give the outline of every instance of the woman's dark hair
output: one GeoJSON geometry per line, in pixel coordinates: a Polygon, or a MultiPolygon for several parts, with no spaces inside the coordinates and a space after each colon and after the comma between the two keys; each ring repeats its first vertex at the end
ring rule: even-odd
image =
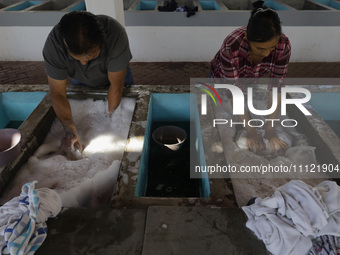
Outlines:
{"type": "Polygon", "coordinates": [[[271,9],[264,6],[264,1],[255,1],[253,4],[254,8],[252,12],[251,11],[251,16],[248,22],[247,29],[247,40],[255,42],[265,42],[270,40],[276,36],[280,36],[282,34],[281,23],[280,19],[277,13],[271,9]]]}
{"type": "Polygon", "coordinates": [[[97,46],[101,47],[104,41],[104,35],[102,30],[102,26],[96,16],[89,12],[83,11],[75,11],[67,14],[63,16],[58,25],[58,29],[70,52],[77,55],[86,54],[90,50],[97,46]]]}

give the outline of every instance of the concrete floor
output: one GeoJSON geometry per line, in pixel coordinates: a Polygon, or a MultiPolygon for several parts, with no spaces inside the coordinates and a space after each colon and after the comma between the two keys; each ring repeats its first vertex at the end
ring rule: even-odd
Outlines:
{"type": "MultiPolygon", "coordinates": [[[[55,218],[48,221],[49,230],[47,239],[36,254],[138,254],[147,255],[194,254],[200,255],[211,254],[267,254],[265,247],[245,226],[246,218],[241,209],[234,206],[219,208],[215,206],[154,206],[150,205],[144,208],[135,208],[131,205],[124,208],[66,208],[55,218]]],[[[136,84],[161,85],[190,85],[190,77],[207,78],[209,71],[209,63],[130,63],[136,84]]],[[[31,88],[30,84],[41,84],[40,88],[48,90],[47,81],[42,62],[0,62],[0,84],[14,84],[14,88],[23,91],[31,88]]],[[[288,77],[340,78],[340,63],[291,63],[288,77]]]]}
{"type": "Polygon", "coordinates": [[[262,255],[268,254],[262,242],[256,238],[250,230],[245,227],[246,217],[240,209],[236,208],[181,207],[177,206],[151,206],[147,209],[115,209],[103,208],[99,209],[75,208],[67,209],[60,213],[56,220],[48,220],[48,237],[36,253],[37,255],[72,254],[95,254],[126,255],[130,254],[155,255],[185,255],[189,254],[208,255],[251,255],[255,254],[262,255]]]}

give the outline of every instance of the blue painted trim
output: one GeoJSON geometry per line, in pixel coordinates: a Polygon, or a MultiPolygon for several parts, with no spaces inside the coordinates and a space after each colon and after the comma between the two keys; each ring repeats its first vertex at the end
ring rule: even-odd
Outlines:
{"type": "Polygon", "coordinates": [[[42,3],[42,1],[28,1],[21,3],[7,9],[4,9],[4,11],[19,11],[24,10],[32,6],[42,3]]]}
{"type": "Polygon", "coordinates": [[[0,93],[0,129],[2,129],[6,127],[10,120],[3,106],[2,99],[2,97],[0,93]]]}
{"type": "Polygon", "coordinates": [[[76,5],[69,9],[69,11],[75,11],[86,10],[86,5],[84,1],[76,5]]]}
{"type": "MultiPolygon", "coordinates": [[[[190,117],[191,121],[190,126],[190,138],[191,142],[190,151],[191,162],[190,163],[191,171],[195,170],[191,168],[195,165],[206,166],[205,154],[203,147],[202,130],[200,125],[200,121],[198,108],[197,98],[195,93],[190,94],[190,117]]],[[[200,178],[201,182],[201,188],[200,192],[201,197],[206,198],[210,197],[210,187],[208,173],[206,172],[201,174],[200,178]]],[[[192,178],[192,173],[191,176],[192,178]]]]}
{"type": "Polygon", "coordinates": [[[315,0],[316,2],[326,5],[335,9],[340,10],[340,2],[338,2],[331,0],[315,0]]]}
{"type": "Polygon", "coordinates": [[[152,94],[152,98],[154,101],[153,114],[152,121],[162,122],[163,121],[190,121],[190,105],[189,94],[181,94],[161,93],[156,94],[152,94]],[[182,109],[188,109],[187,110],[182,109]]]}
{"type": "Polygon", "coordinates": [[[138,176],[137,183],[134,195],[137,197],[142,197],[145,195],[146,191],[146,187],[148,179],[148,163],[149,153],[150,149],[149,144],[152,122],[153,116],[152,112],[153,104],[153,93],[150,98],[147,121],[146,129],[144,137],[144,140],[142,153],[139,170],[138,176]]]}
{"type": "Polygon", "coordinates": [[[221,8],[217,3],[216,1],[204,0],[199,0],[199,2],[202,8],[202,10],[221,10],[221,8]]]}
{"type": "Polygon", "coordinates": [[[323,92],[321,93],[311,93],[311,98],[309,102],[309,103],[316,112],[326,123],[334,132],[340,139],[340,115],[338,109],[340,109],[340,93],[330,92],[323,92]]]}
{"type": "Polygon", "coordinates": [[[157,1],[142,1],[144,0],[140,1],[136,8],[134,9],[138,11],[149,10],[155,10],[157,3],[157,1]]]}
{"type": "Polygon", "coordinates": [[[265,1],[265,6],[274,10],[288,10],[288,8],[282,5],[275,1],[269,0],[271,1],[265,1]]]}

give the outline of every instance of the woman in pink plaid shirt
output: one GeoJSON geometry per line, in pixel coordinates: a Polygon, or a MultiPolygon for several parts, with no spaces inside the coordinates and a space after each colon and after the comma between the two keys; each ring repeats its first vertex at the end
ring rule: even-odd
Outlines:
{"type": "MultiPolygon", "coordinates": [[[[281,105],[280,89],[283,84],[283,80],[286,76],[291,52],[291,48],[289,40],[282,32],[280,19],[277,13],[263,5],[265,1],[257,1],[253,3],[254,9],[251,14],[247,27],[242,27],[236,30],[227,36],[218,52],[210,63],[211,76],[215,78],[226,78],[236,80],[239,78],[257,78],[262,77],[267,74],[277,82],[268,85],[269,93],[268,108],[272,105],[272,87],[278,87],[278,105],[281,105]]],[[[265,149],[263,138],[254,128],[247,126],[247,145],[250,150],[259,152],[265,149]]],[[[285,151],[289,146],[276,136],[274,129],[271,124],[266,126],[264,138],[268,139],[271,147],[273,151],[285,151]]],[[[276,111],[267,118],[276,120],[281,107],[277,107],[276,111]]],[[[245,115],[240,117],[247,122],[250,119],[247,110],[245,115]]],[[[237,85],[241,87],[241,83],[237,81],[237,85]]]]}

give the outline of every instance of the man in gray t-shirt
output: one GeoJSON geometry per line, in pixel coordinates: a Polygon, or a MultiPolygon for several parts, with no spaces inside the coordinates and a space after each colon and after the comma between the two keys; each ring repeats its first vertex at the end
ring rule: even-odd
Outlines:
{"type": "Polygon", "coordinates": [[[108,85],[108,111],[110,115],[119,105],[121,100],[129,62],[132,57],[129,46],[128,38],[124,28],[115,20],[105,15],[94,15],[88,12],[80,11],[75,11],[64,15],[58,24],[52,29],[44,45],[43,54],[50,90],[52,105],[57,116],[65,129],[66,135],[62,142],[62,149],[67,152],[73,149],[83,149],[78,139],[77,130],[74,124],[69,103],[66,94],[66,81],[69,76],[83,84],[94,87],[99,86],[108,85]]]}

